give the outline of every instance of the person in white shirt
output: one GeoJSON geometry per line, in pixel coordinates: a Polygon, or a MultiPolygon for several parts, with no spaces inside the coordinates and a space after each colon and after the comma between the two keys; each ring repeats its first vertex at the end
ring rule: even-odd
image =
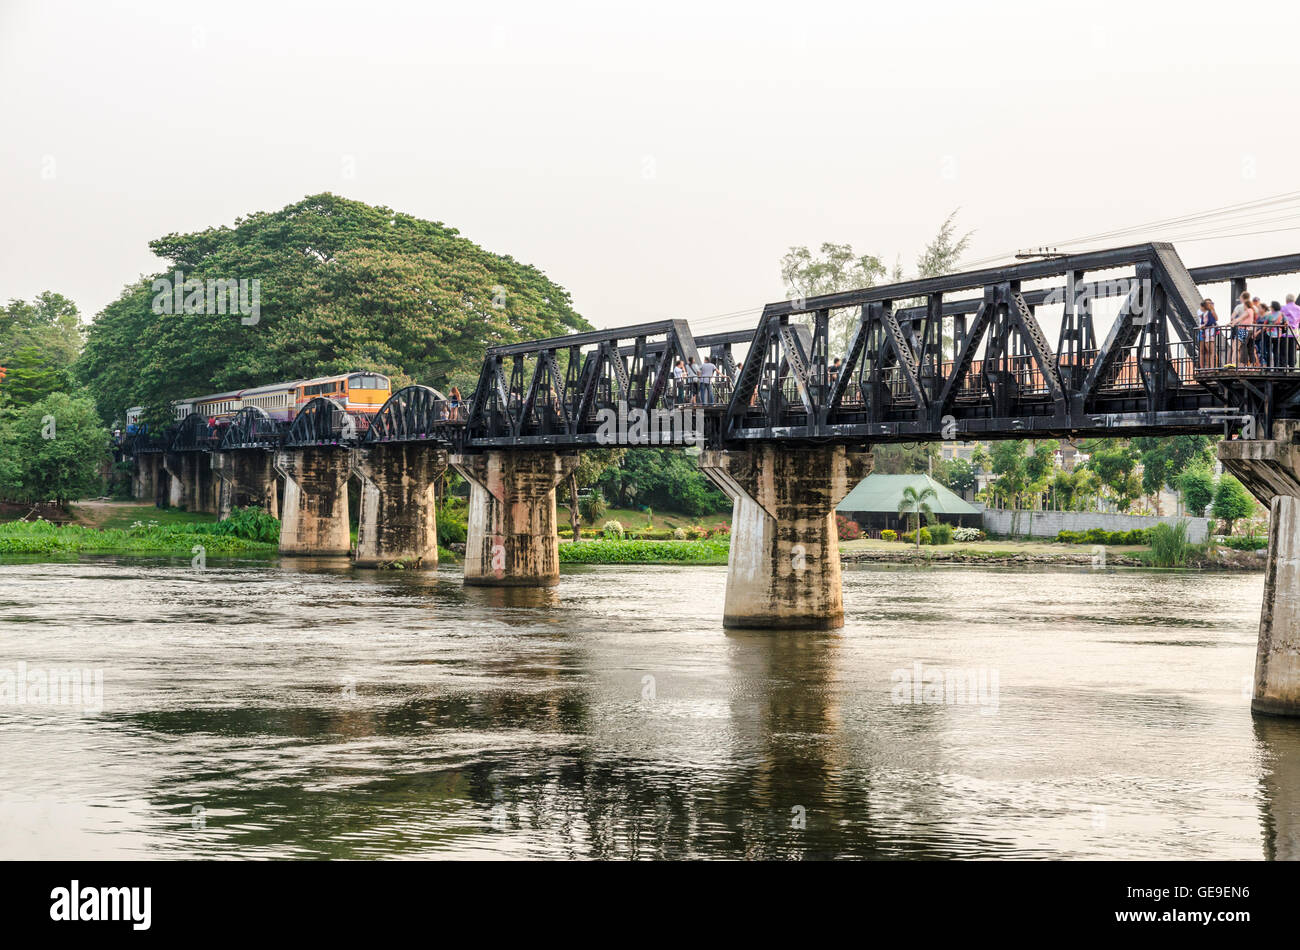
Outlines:
{"type": "Polygon", "coordinates": [[[714,405],[713,379],[716,369],[710,358],[706,357],[700,367],[699,373],[700,377],[700,400],[703,405],[714,405]]]}
{"type": "Polygon", "coordinates": [[[672,400],[675,404],[684,400],[684,381],[685,371],[683,361],[678,359],[674,365],[672,371],[672,377],[673,381],[672,388],[673,391],[672,400]]]}

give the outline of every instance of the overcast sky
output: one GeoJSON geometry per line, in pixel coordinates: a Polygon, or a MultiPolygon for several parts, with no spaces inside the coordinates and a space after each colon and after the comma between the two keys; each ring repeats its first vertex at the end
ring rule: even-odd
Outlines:
{"type": "MultiPolygon", "coordinates": [[[[1268,3],[1003,2],[681,3],[384,3],[0,2],[0,299],[57,289],[93,315],[139,275],[161,269],[146,242],[165,233],[198,230],[327,191],[447,223],[489,250],[535,264],[572,292],[578,310],[599,327],[682,316],[707,329],[752,324],[752,316],[703,321],[785,297],[778,264],[789,245],[833,241],[911,264],[950,209],[976,233],[967,260],[1299,190],[1300,4],[1268,3]]],[[[1274,233],[1176,243],[1189,266],[1294,251],[1299,243],[1300,202],[1246,220],[1274,233]]]]}

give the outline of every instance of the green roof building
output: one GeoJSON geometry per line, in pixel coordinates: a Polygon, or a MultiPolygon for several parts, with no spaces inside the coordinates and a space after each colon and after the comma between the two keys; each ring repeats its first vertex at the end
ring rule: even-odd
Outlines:
{"type": "Polygon", "coordinates": [[[927,501],[937,521],[957,525],[980,527],[982,518],[981,511],[926,474],[902,474],[892,475],[875,473],[862,480],[837,507],[837,512],[856,522],[867,532],[874,535],[881,529],[890,528],[901,531],[907,530],[906,519],[898,517],[898,509],[905,487],[912,486],[918,494],[928,487],[933,488],[937,497],[927,501]]]}

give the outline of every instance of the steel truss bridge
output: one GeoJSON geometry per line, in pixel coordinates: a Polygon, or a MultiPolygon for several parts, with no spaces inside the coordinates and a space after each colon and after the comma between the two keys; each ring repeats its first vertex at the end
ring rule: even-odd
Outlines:
{"type": "Polygon", "coordinates": [[[1300,417],[1300,370],[1291,365],[1240,365],[1221,355],[1204,361],[1196,336],[1201,287],[1226,284],[1230,293],[1218,297],[1221,327],[1252,279],[1300,273],[1300,254],[1187,269],[1171,244],[1151,243],[1051,258],[766,305],[755,329],[694,336],[685,320],[669,320],[489,348],[468,404],[455,407],[435,389],[416,385],[397,391],[373,417],[353,416],[327,397],[316,398],[288,425],[274,421],[257,407],[242,408],[225,430],[209,431],[205,421],[191,416],[158,438],[138,437],[130,448],[137,452],[291,448],[431,441],[464,452],[516,447],[584,448],[604,444],[600,427],[611,411],[661,413],[684,407],[690,393],[674,382],[673,365],[709,356],[719,369],[713,404],[699,406],[710,448],[738,447],[758,441],[865,444],[877,442],[1227,433],[1251,420],[1263,436],[1276,418],[1300,417]],[[831,317],[848,313],[852,325],[843,353],[831,351],[831,317]],[[1040,324],[1039,311],[1060,308],[1060,328],[1054,346],[1040,324]],[[743,363],[732,352],[744,346],[743,363]]]}

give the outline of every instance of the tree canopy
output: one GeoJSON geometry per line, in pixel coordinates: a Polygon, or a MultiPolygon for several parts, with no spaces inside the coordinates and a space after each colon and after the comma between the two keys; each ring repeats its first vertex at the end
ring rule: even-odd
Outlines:
{"type": "Polygon", "coordinates": [[[108,434],[99,424],[94,404],[90,400],[59,392],[52,394],[20,410],[6,410],[0,417],[0,497],[28,502],[57,501],[60,505],[98,491],[101,487],[100,468],[108,453],[108,434]]]}
{"type": "Polygon", "coordinates": [[[308,197],[279,211],[254,213],[233,223],[188,234],[169,234],[150,242],[151,249],[169,265],[166,271],[130,284],[95,319],[76,369],[108,421],[133,404],[145,405],[149,418],[165,420],[169,402],[181,397],[355,369],[373,370],[393,376],[395,384],[464,385],[475,380],[485,346],[556,335],[591,327],[573,308],[568,292],[534,267],[485,250],[446,225],[326,193],[308,197]],[[159,312],[154,280],[174,280],[178,270],[185,280],[258,281],[260,307],[254,318],[241,313],[159,312]]]}
{"type": "Polygon", "coordinates": [[[60,294],[46,291],[30,302],[14,299],[0,310],[0,365],[7,370],[0,385],[0,402],[6,402],[14,407],[25,407],[41,400],[52,393],[71,389],[70,369],[82,349],[83,330],[77,308],[72,301],[60,294]]]}

